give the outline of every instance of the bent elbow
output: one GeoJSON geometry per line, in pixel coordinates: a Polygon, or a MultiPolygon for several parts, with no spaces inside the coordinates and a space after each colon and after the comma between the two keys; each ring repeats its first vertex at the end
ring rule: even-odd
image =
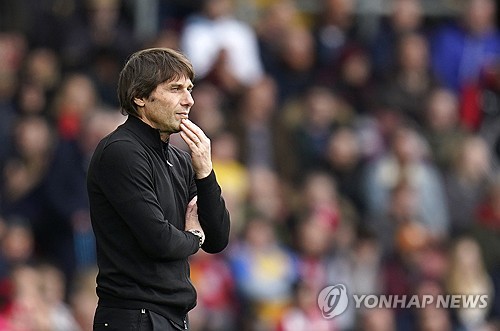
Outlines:
{"type": "Polygon", "coordinates": [[[229,240],[227,236],[224,240],[217,240],[219,241],[212,243],[208,243],[206,241],[202,248],[206,253],[212,254],[216,254],[221,252],[228,246],[229,240]]]}

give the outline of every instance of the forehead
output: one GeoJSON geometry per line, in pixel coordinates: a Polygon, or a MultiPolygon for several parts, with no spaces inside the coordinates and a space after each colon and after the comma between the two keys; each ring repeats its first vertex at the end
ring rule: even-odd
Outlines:
{"type": "Polygon", "coordinates": [[[179,76],[181,77],[176,77],[172,79],[165,81],[159,84],[161,86],[172,86],[176,85],[180,86],[191,87],[193,86],[191,79],[185,76],[179,76]]]}

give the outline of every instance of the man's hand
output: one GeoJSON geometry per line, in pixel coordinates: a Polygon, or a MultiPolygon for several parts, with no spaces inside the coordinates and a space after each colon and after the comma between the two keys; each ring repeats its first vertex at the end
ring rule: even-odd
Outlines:
{"type": "Polygon", "coordinates": [[[191,232],[199,237],[200,241],[200,248],[203,243],[205,239],[205,235],[201,226],[199,222],[197,210],[197,196],[195,196],[188,204],[186,212],[185,223],[185,231],[191,232]]]}
{"type": "Polygon", "coordinates": [[[188,204],[186,212],[185,221],[185,231],[192,230],[199,230],[203,232],[203,231],[200,224],[198,219],[197,204],[197,196],[195,196],[188,204]]]}
{"type": "Polygon", "coordinates": [[[210,140],[200,128],[188,119],[183,119],[180,126],[181,130],[180,134],[183,139],[191,150],[191,155],[193,167],[197,179],[205,178],[212,172],[211,149],[210,140]]]}

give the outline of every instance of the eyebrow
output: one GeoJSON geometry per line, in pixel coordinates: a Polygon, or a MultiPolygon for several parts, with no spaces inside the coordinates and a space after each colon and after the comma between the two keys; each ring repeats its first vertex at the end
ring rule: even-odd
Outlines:
{"type": "MultiPolygon", "coordinates": [[[[184,87],[184,84],[176,82],[171,82],[170,84],[169,82],[167,86],[170,88],[177,87],[184,87]]],[[[194,84],[190,83],[187,87],[189,89],[190,89],[194,88],[194,84]]]]}

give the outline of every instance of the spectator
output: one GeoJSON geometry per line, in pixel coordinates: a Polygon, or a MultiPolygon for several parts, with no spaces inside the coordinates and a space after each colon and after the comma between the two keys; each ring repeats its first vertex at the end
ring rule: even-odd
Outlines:
{"type": "Polygon", "coordinates": [[[236,301],[235,281],[231,272],[230,267],[227,261],[221,257],[216,255],[210,255],[202,251],[191,257],[190,266],[191,278],[198,291],[198,295],[197,306],[189,313],[191,330],[216,331],[233,330],[236,328],[237,314],[240,311],[246,309],[246,307],[239,307],[236,301]]]}
{"type": "Polygon", "coordinates": [[[27,265],[21,264],[12,269],[11,278],[12,291],[9,303],[1,313],[3,319],[5,319],[6,326],[5,330],[35,330],[52,329],[53,326],[49,318],[48,305],[43,305],[43,299],[39,290],[40,280],[40,275],[35,267],[27,265]]]}
{"type": "Polygon", "coordinates": [[[16,112],[14,101],[18,86],[18,79],[17,72],[21,70],[22,63],[26,53],[26,38],[20,33],[5,33],[0,32],[0,121],[0,167],[3,167],[9,154],[13,152],[11,149],[12,145],[13,127],[15,126],[16,112]]]}
{"type": "Polygon", "coordinates": [[[327,86],[333,87],[334,91],[346,101],[353,109],[357,115],[369,114],[373,112],[375,99],[375,88],[372,73],[372,64],[369,55],[364,47],[353,44],[345,47],[339,55],[338,64],[335,68],[335,75],[326,78],[324,74],[318,73],[318,81],[327,86]]]}
{"type": "Polygon", "coordinates": [[[38,48],[29,52],[27,55],[26,61],[23,68],[22,76],[22,80],[28,84],[32,84],[41,89],[49,100],[55,92],[55,89],[59,87],[62,71],[60,60],[57,54],[52,49],[46,48],[38,48]]]}
{"type": "Polygon", "coordinates": [[[64,67],[73,70],[78,70],[87,68],[96,54],[104,50],[116,54],[118,62],[123,62],[128,55],[132,53],[136,48],[136,42],[132,37],[131,25],[124,18],[121,11],[123,4],[121,0],[83,0],[84,11],[81,19],[75,19],[66,33],[62,43],[62,59],[64,67]]]}
{"type": "Polygon", "coordinates": [[[225,101],[221,92],[216,86],[208,82],[200,82],[193,91],[193,97],[196,101],[191,110],[190,114],[190,118],[202,128],[207,135],[207,136],[212,137],[225,130],[228,125],[227,122],[228,112],[226,108],[225,101]]]}
{"type": "Polygon", "coordinates": [[[435,88],[430,93],[425,102],[424,117],[424,133],[425,137],[429,143],[430,151],[432,155],[432,160],[441,171],[445,173],[455,166],[458,155],[462,144],[466,138],[467,133],[459,121],[459,103],[457,97],[451,90],[444,88],[435,88]]]}
{"type": "Polygon", "coordinates": [[[265,72],[272,73],[278,64],[280,56],[280,46],[286,33],[295,26],[301,23],[298,9],[294,1],[286,0],[280,0],[276,1],[271,1],[267,7],[262,9],[262,12],[256,25],[256,30],[258,38],[260,54],[265,72]]]}
{"type": "Polygon", "coordinates": [[[480,103],[480,96],[488,83],[487,72],[497,65],[500,58],[500,32],[495,24],[496,1],[490,0],[467,0],[462,8],[462,18],[459,26],[451,25],[437,30],[433,39],[433,67],[434,71],[442,83],[460,96],[461,104],[461,119],[468,129],[475,131],[480,128],[483,120],[483,112],[488,111],[485,104],[480,103]]]}
{"type": "Polygon", "coordinates": [[[231,235],[238,235],[242,228],[246,211],[245,206],[248,196],[250,182],[249,181],[249,174],[248,167],[244,164],[238,161],[237,156],[239,147],[234,136],[230,133],[226,132],[221,132],[212,139],[212,146],[213,168],[217,175],[217,178],[223,192],[227,208],[231,215],[231,235]]]}
{"type": "Polygon", "coordinates": [[[212,81],[223,90],[231,94],[238,91],[240,87],[251,85],[259,80],[263,73],[262,65],[260,61],[256,35],[250,26],[234,17],[232,3],[228,0],[203,0],[202,10],[188,18],[181,33],[181,48],[192,63],[199,79],[207,78],[212,81]]]}
{"type": "Polygon", "coordinates": [[[50,265],[45,264],[38,267],[37,269],[40,279],[40,294],[44,304],[48,310],[48,318],[50,321],[50,330],[57,331],[79,331],[81,330],[73,316],[68,304],[64,301],[66,296],[66,284],[63,273],[55,267],[50,265]]]}
{"type": "Polygon", "coordinates": [[[458,24],[446,25],[436,30],[432,39],[432,64],[434,72],[445,86],[458,93],[469,86],[477,84],[481,76],[481,72],[498,60],[500,55],[500,34],[495,23],[496,2],[492,0],[467,0],[462,7],[462,17],[458,24]]]}
{"type": "Polygon", "coordinates": [[[292,151],[284,146],[289,146],[289,138],[286,134],[286,126],[281,121],[278,107],[277,86],[274,80],[267,76],[263,80],[246,90],[241,96],[238,111],[232,121],[230,116],[231,129],[236,135],[240,149],[239,159],[250,168],[263,167],[279,172],[281,178],[290,179],[294,171],[294,167],[292,151]]]}
{"type": "Polygon", "coordinates": [[[325,169],[333,175],[337,184],[339,193],[345,198],[349,200],[356,208],[361,217],[365,212],[365,203],[361,184],[359,180],[364,166],[361,153],[361,143],[357,132],[349,126],[344,127],[340,127],[331,135],[329,139],[325,157],[325,169]]]}
{"type": "Polygon", "coordinates": [[[13,269],[21,265],[32,263],[35,257],[35,244],[32,226],[25,219],[12,217],[3,225],[5,228],[2,233],[1,240],[0,277],[2,282],[7,281],[13,269]]]}
{"type": "Polygon", "coordinates": [[[82,123],[88,114],[94,110],[98,103],[98,98],[95,85],[87,75],[76,73],[72,73],[64,79],[55,97],[52,112],[52,116],[54,116],[57,127],[57,131],[60,138],[70,140],[75,139],[81,132],[82,123]]]}
{"type": "Polygon", "coordinates": [[[403,35],[421,32],[424,22],[424,14],[421,1],[417,0],[392,0],[390,3],[390,12],[387,18],[384,19],[380,28],[373,40],[371,47],[372,60],[375,73],[377,77],[384,77],[394,69],[394,63],[397,63],[397,45],[399,40],[403,35]]]}
{"type": "Polygon", "coordinates": [[[275,226],[283,225],[289,214],[287,203],[287,189],[286,184],[282,181],[277,172],[267,168],[260,167],[249,169],[248,183],[252,183],[249,187],[248,195],[246,203],[246,207],[249,213],[257,213],[272,221],[275,226]]]}
{"type": "Polygon", "coordinates": [[[439,173],[433,164],[425,161],[426,148],[422,137],[414,130],[408,127],[400,127],[393,135],[390,148],[388,152],[367,164],[364,179],[368,215],[370,222],[378,218],[388,210],[390,193],[402,181],[406,182],[415,193],[415,197],[418,201],[416,212],[421,223],[434,236],[447,238],[449,229],[449,219],[442,180],[439,173]]]}
{"type": "Polygon", "coordinates": [[[44,232],[44,244],[52,261],[62,268],[69,284],[73,281],[74,273],[96,264],[95,247],[95,242],[90,222],[90,218],[86,184],[87,167],[93,152],[99,141],[123,122],[123,118],[118,111],[93,110],[87,119],[82,120],[80,132],[74,139],[60,139],[55,146],[54,155],[48,170],[44,187],[45,204],[47,217],[43,224],[44,232]]]}
{"type": "Polygon", "coordinates": [[[380,91],[381,97],[385,102],[401,112],[405,118],[415,122],[420,125],[424,122],[425,114],[425,101],[433,90],[438,85],[431,70],[429,59],[429,50],[427,40],[423,35],[415,33],[401,35],[396,44],[396,63],[386,80],[385,84],[381,84],[380,91]]]}
{"type": "Polygon", "coordinates": [[[465,138],[458,147],[458,154],[454,161],[453,165],[445,175],[445,186],[450,215],[450,229],[451,233],[454,237],[460,234],[466,233],[474,227],[475,217],[476,211],[487,191],[488,184],[491,180],[493,172],[490,153],[491,154],[485,141],[480,136],[471,136],[465,138]]]}
{"type": "Polygon", "coordinates": [[[471,233],[477,241],[480,244],[487,270],[495,270],[500,264],[500,210],[499,206],[500,198],[500,179],[497,172],[489,183],[484,196],[481,200],[475,214],[475,221],[471,233]]]}
{"type": "Polygon", "coordinates": [[[351,116],[350,108],[346,105],[342,99],[326,88],[315,86],[309,88],[300,105],[297,123],[292,124],[291,131],[291,136],[295,151],[294,160],[297,165],[297,169],[299,173],[303,173],[318,167],[323,163],[328,144],[328,139],[332,133],[339,124],[347,124],[351,116]]]}
{"type": "Polygon", "coordinates": [[[418,324],[417,327],[417,331],[454,331],[455,329],[452,322],[449,311],[444,308],[430,305],[419,311],[417,320],[418,324]]]}
{"type": "Polygon", "coordinates": [[[70,291],[69,297],[68,301],[70,305],[71,311],[78,325],[82,331],[92,330],[93,324],[93,319],[98,300],[95,289],[96,287],[96,278],[97,270],[96,266],[80,271],[77,276],[70,291]]]}
{"type": "Polygon", "coordinates": [[[39,237],[40,224],[45,217],[44,213],[45,209],[42,189],[47,171],[52,158],[54,137],[49,124],[45,118],[38,116],[21,117],[15,127],[14,146],[15,152],[7,161],[2,174],[3,178],[1,190],[3,199],[2,214],[7,217],[14,216],[19,216],[28,219],[33,227],[37,240],[37,244],[43,244],[38,241],[39,237]]]}
{"type": "Polygon", "coordinates": [[[296,26],[294,25],[285,30],[280,40],[277,45],[277,53],[275,65],[269,68],[269,74],[276,82],[278,90],[278,97],[279,105],[285,104],[285,101],[303,96],[303,92],[309,88],[314,82],[315,67],[315,58],[314,41],[313,36],[309,30],[302,26],[296,26]]]}
{"type": "Polygon", "coordinates": [[[397,331],[396,326],[395,315],[392,309],[386,308],[376,308],[374,309],[367,309],[361,312],[359,331],[397,331]]]}
{"type": "Polygon", "coordinates": [[[320,8],[316,25],[314,31],[316,50],[317,65],[319,70],[332,71],[337,65],[339,57],[344,46],[356,39],[356,27],[354,19],[355,11],[355,1],[351,0],[322,0],[320,3],[320,8]]]}
{"type": "Polygon", "coordinates": [[[237,290],[241,297],[242,303],[245,308],[244,313],[246,319],[251,318],[251,329],[259,328],[270,329],[275,327],[281,315],[291,300],[292,286],[297,276],[293,256],[281,245],[276,236],[272,221],[258,216],[249,218],[241,241],[234,246],[230,254],[230,261],[235,279],[237,290]],[[246,315],[255,313],[253,317],[246,315]]]}
{"type": "Polygon", "coordinates": [[[16,110],[19,115],[39,115],[46,116],[49,102],[48,97],[43,89],[39,86],[35,84],[31,83],[24,82],[20,84],[16,98],[16,110]]]}
{"type": "MultiPolygon", "coordinates": [[[[486,270],[484,265],[480,245],[472,238],[464,237],[456,240],[451,251],[449,273],[446,285],[448,294],[473,295],[487,295],[489,299],[492,295],[493,286],[492,281],[486,270]]],[[[484,328],[487,322],[488,311],[488,307],[483,308],[477,307],[461,307],[454,310],[459,326],[466,330],[480,330],[484,328]]]]}
{"type": "Polygon", "coordinates": [[[317,289],[307,283],[308,282],[300,279],[294,287],[294,300],[292,305],[285,311],[278,324],[276,331],[304,331],[312,329],[318,331],[336,331],[340,329],[336,325],[335,320],[331,319],[325,319],[317,308],[317,289]]]}

